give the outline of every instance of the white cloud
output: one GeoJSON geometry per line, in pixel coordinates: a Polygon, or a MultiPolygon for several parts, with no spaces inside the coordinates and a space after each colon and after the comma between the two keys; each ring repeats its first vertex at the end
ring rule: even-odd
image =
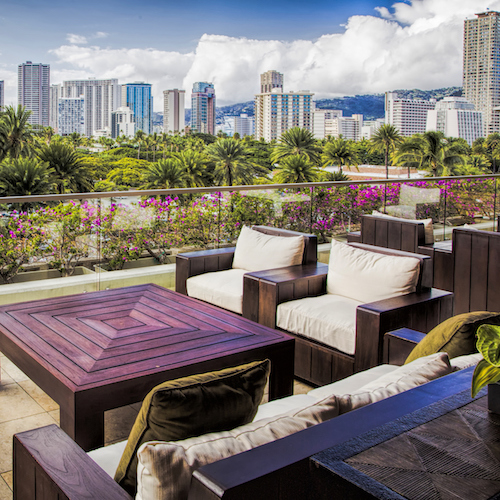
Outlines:
{"type": "Polygon", "coordinates": [[[63,66],[71,69],[67,72],[60,70],[58,74],[61,79],[69,79],[69,72],[77,72],[98,78],[118,78],[121,83],[133,81],[146,81],[152,84],[155,97],[155,109],[161,109],[162,91],[172,87],[184,88],[188,95],[194,81],[214,82],[219,105],[251,100],[259,88],[259,74],[270,69],[277,70],[285,74],[285,90],[309,90],[315,93],[317,98],[364,93],[382,92],[399,88],[414,88],[429,89],[447,86],[460,86],[462,81],[463,20],[487,9],[500,10],[500,0],[453,0],[451,9],[450,0],[413,0],[395,3],[391,9],[378,8],[379,16],[352,16],[341,34],[326,34],[315,40],[298,40],[290,42],[275,40],[258,40],[206,34],[201,37],[194,53],[181,53],[150,49],[127,49],[115,50],[97,47],[83,47],[74,42],[53,51],[63,66]]]}
{"type": "Polygon", "coordinates": [[[87,42],[87,38],[81,35],[73,34],[68,34],[67,37],[68,42],[72,44],[86,44],[87,42]]]}
{"type": "Polygon", "coordinates": [[[105,32],[96,32],[94,36],[94,38],[105,38],[109,36],[109,34],[105,32]]]}

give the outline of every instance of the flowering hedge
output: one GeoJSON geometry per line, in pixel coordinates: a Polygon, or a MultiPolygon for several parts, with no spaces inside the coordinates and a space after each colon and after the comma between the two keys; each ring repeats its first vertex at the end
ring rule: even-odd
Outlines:
{"type": "MultiPolygon", "coordinates": [[[[83,258],[94,257],[106,263],[109,269],[121,269],[126,261],[137,259],[146,252],[157,259],[159,263],[165,263],[172,248],[187,247],[208,247],[234,243],[243,224],[249,225],[260,224],[307,232],[315,232],[323,241],[334,235],[357,229],[362,214],[383,209],[385,205],[399,204],[400,183],[393,183],[385,185],[347,185],[293,190],[217,193],[196,197],[186,195],[182,198],[168,196],[163,199],[147,199],[131,205],[112,203],[107,205],[89,202],[72,202],[39,209],[32,213],[14,213],[12,217],[1,220],[0,235],[0,277],[8,284],[24,264],[43,261],[60,270],[63,275],[71,275],[75,267],[83,258]]],[[[495,185],[493,179],[480,180],[416,181],[409,184],[423,189],[439,187],[441,191],[441,202],[437,210],[439,220],[457,215],[471,222],[476,217],[493,218],[495,198],[495,185]]]]}

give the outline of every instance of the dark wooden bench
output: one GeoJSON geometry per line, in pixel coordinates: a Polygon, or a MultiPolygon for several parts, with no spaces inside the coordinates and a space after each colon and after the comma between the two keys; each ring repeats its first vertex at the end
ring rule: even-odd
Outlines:
{"type": "MultiPolygon", "coordinates": [[[[343,443],[360,434],[371,431],[398,418],[465,391],[470,391],[472,367],[446,376],[416,388],[340,416],[287,437],[202,467],[193,474],[189,500],[214,500],[220,498],[230,500],[253,500],[263,498],[271,498],[275,500],[316,500],[320,492],[316,489],[317,481],[317,471],[309,457],[328,448],[343,443]]],[[[131,500],[130,496],[124,491],[56,425],[52,425],[14,435],[13,468],[14,500],[81,500],[90,498],[112,500],[131,500]]]]}

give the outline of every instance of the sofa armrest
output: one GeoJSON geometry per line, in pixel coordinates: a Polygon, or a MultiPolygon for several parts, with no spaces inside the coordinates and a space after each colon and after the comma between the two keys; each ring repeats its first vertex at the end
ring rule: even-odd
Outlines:
{"type": "Polygon", "coordinates": [[[356,324],[356,349],[354,370],[355,372],[376,366],[382,362],[383,342],[384,334],[397,328],[406,327],[420,331],[427,332],[446,319],[452,316],[453,310],[453,293],[436,289],[431,289],[426,291],[413,293],[358,306],[356,324]]]}
{"type": "Polygon", "coordinates": [[[187,296],[186,285],[186,280],[190,277],[205,273],[231,269],[234,255],[235,247],[229,247],[219,249],[207,250],[178,254],[176,257],[176,291],[187,296]]]}
{"type": "Polygon", "coordinates": [[[347,233],[347,242],[350,243],[362,243],[362,238],[361,231],[355,231],[347,233]]]}
{"type": "Polygon", "coordinates": [[[108,500],[132,500],[131,496],[126,492],[102,469],[64,432],[56,424],[20,433],[14,435],[13,448],[13,473],[14,499],[21,500],[25,499],[34,500],[80,500],[92,498],[102,498],[108,500]]]}
{"type": "Polygon", "coordinates": [[[425,334],[408,328],[400,328],[400,329],[384,334],[384,343],[383,362],[387,364],[399,365],[403,365],[406,359],[415,346],[425,337],[425,334]]]}
{"type": "Polygon", "coordinates": [[[258,323],[272,328],[276,327],[276,308],[280,303],[301,298],[320,295],[326,293],[326,280],[328,269],[328,265],[318,262],[313,264],[293,266],[278,269],[254,272],[245,275],[244,288],[244,294],[250,293],[247,290],[252,289],[252,296],[258,295],[258,323]]]}

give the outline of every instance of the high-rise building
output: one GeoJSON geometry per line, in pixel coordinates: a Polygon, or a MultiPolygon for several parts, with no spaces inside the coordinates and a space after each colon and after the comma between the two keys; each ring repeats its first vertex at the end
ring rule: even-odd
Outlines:
{"type": "Polygon", "coordinates": [[[241,137],[253,135],[254,131],[254,117],[250,117],[246,114],[241,114],[238,116],[229,116],[225,117],[223,126],[221,129],[223,132],[232,137],[236,132],[241,137]]]}
{"type": "Polygon", "coordinates": [[[464,23],[463,89],[465,98],[474,104],[476,110],[483,112],[484,131],[485,136],[495,132],[500,132],[500,12],[489,11],[477,14],[475,19],[467,19],[464,23]]]}
{"type": "Polygon", "coordinates": [[[150,135],[153,131],[153,99],[151,89],[151,84],[140,82],[135,82],[123,85],[122,86],[122,93],[121,106],[130,108],[134,114],[135,124],[135,131],[141,130],[146,134],[150,135]]]}
{"type": "Polygon", "coordinates": [[[185,90],[172,89],[163,91],[164,99],[163,126],[164,133],[168,133],[183,132],[185,128],[185,90]]]}
{"type": "Polygon", "coordinates": [[[446,137],[464,138],[470,146],[478,138],[483,137],[483,112],[474,110],[474,105],[462,97],[447,97],[437,102],[434,110],[429,110],[427,114],[427,121],[426,130],[434,130],[443,132],[446,137]]]}
{"type": "Polygon", "coordinates": [[[124,135],[128,137],[133,137],[135,134],[135,119],[133,111],[127,107],[120,107],[112,113],[111,137],[116,138],[121,135],[124,135]]]}
{"type": "Polygon", "coordinates": [[[29,123],[33,125],[49,126],[50,77],[50,64],[35,64],[30,61],[18,65],[18,103],[31,112],[29,119],[29,123]]]}
{"type": "Polygon", "coordinates": [[[274,70],[270,70],[260,75],[261,84],[261,88],[260,93],[266,93],[271,92],[275,89],[281,89],[283,92],[283,81],[284,79],[282,74],[274,70]]]}
{"type": "Polygon", "coordinates": [[[55,133],[58,133],[59,108],[59,100],[62,96],[62,84],[55,84],[50,86],[50,103],[49,122],[49,126],[53,129],[55,133]]]}
{"type": "Polygon", "coordinates": [[[85,100],[83,95],[79,97],[63,98],[58,99],[58,124],[57,126],[58,134],[64,136],[75,132],[84,135],[85,129],[85,100]]]}
{"type": "Polygon", "coordinates": [[[98,80],[94,79],[82,80],[63,81],[62,97],[67,98],[69,97],[78,98],[83,95],[85,102],[85,135],[89,137],[95,135],[97,131],[111,128],[111,113],[117,109],[120,105],[120,87],[117,79],[98,80]]]}
{"type": "Polygon", "coordinates": [[[3,109],[4,105],[4,81],[2,80],[0,80],[0,108],[3,109]]]}
{"type": "Polygon", "coordinates": [[[213,134],[215,134],[216,112],[216,99],[214,87],[213,83],[197,82],[193,86],[191,100],[192,100],[191,115],[191,129],[195,132],[213,134]]]}
{"type": "Polygon", "coordinates": [[[260,93],[255,96],[255,135],[256,139],[264,138],[268,142],[274,139],[278,139],[285,132],[291,128],[298,127],[313,131],[313,103],[312,98],[314,94],[308,91],[304,91],[283,93],[280,89],[276,88],[273,92],[265,93],[260,93]]]}
{"type": "Polygon", "coordinates": [[[436,102],[433,98],[429,101],[418,99],[411,99],[399,98],[397,93],[393,92],[386,92],[385,97],[385,123],[392,125],[397,129],[402,136],[411,136],[418,133],[424,133],[426,129],[427,111],[435,108],[436,102]]]}

